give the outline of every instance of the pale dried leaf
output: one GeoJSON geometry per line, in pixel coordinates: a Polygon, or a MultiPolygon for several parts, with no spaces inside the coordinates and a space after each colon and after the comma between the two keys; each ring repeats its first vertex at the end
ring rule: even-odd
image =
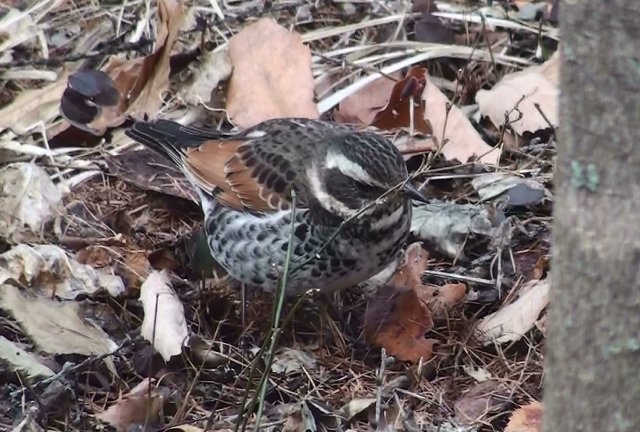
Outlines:
{"type": "Polygon", "coordinates": [[[545,279],[529,281],[521,289],[519,296],[514,302],[502,307],[496,312],[485,317],[476,324],[476,335],[485,345],[491,343],[501,343],[517,341],[534,326],[538,318],[549,302],[550,283],[545,279]]]}
{"type": "Polygon", "coordinates": [[[472,234],[497,238],[497,232],[493,214],[487,208],[475,205],[438,202],[426,203],[414,203],[411,227],[412,234],[418,238],[426,241],[441,252],[453,258],[462,253],[462,249],[468,236],[472,234]]]}
{"type": "Polygon", "coordinates": [[[142,336],[153,345],[156,351],[167,361],[173,356],[181,354],[183,346],[187,345],[189,335],[183,306],[174,290],[171,286],[168,274],[165,270],[152,272],[141,286],[140,299],[143,305],[144,315],[141,331],[142,336]]]}
{"type": "Polygon", "coordinates": [[[316,359],[310,354],[304,350],[291,348],[284,348],[277,353],[271,367],[271,371],[274,373],[284,373],[288,374],[302,371],[303,370],[309,371],[315,369],[316,359]]]}
{"type": "Polygon", "coordinates": [[[198,66],[193,71],[192,81],[180,88],[179,95],[186,103],[196,106],[202,104],[209,105],[212,98],[212,94],[216,89],[220,82],[228,79],[231,74],[233,69],[229,55],[228,48],[216,51],[205,51],[198,66]]]}
{"type": "Polygon", "coordinates": [[[41,88],[22,91],[10,104],[0,110],[0,132],[6,129],[10,129],[18,135],[26,134],[35,126],[39,123],[46,124],[54,118],[59,115],[59,107],[60,99],[67,85],[68,72],[64,71],[55,82],[41,88]]]}
{"type": "Polygon", "coordinates": [[[403,77],[399,71],[390,75],[391,78],[387,77],[381,77],[369,83],[360,90],[341,101],[338,108],[334,113],[334,117],[337,122],[343,123],[370,125],[377,113],[387,105],[392,91],[398,80],[403,77]]]}
{"type": "Polygon", "coordinates": [[[476,368],[469,366],[464,365],[463,369],[469,376],[473,378],[478,382],[483,382],[493,378],[492,374],[483,368],[476,368]]]}
{"type": "Polygon", "coordinates": [[[488,414],[502,410],[510,401],[509,396],[510,392],[506,385],[496,380],[490,380],[475,384],[454,403],[455,416],[458,422],[463,425],[472,425],[481,423],[487,419],[488,414]]]}
{"type": "MultiPolygon", "coordinates": [[[[98,326],[88,322],[84,319],[79,303],[71,302],[63,302],[48,298],[36,298],[9,284],[2,284],[0,288],[0,307],[12,315],[39,349],[49,354],[79,354],[89,356],[101,356],[111,353],[117,348],[117,344],[98,326]]],[[[112,371],[116,371],[111,359],[106,357],[105,361],[112,371]]]]}
{"type": "Polygon", "coordinates": [[[96,418],[109,424],[116,428],[118,432],[122,432],[130,430],[138,430],[139,426],[146,425],[150,427],[154,425],[161,426],[161,420],[162,408],[168,395],[168,389],[160,387],[156,388],[148,377],[137,385],[127,394],[121,397],[105,411],[96,414],[96,418]]]}
{"type": "Polygon", "coordinates": [[[5,363],[9,365],[11,370],[19,372],[29,379],[37,377],[48,377],[54,375],[54,372],[39,361],[36,356],[22,349],[13,342],[8,340],[4,336],[0,336],[0,357],[5,363]]]}
{"type": "Polygon", "coordinates": [[[523,206],[536,204],[542,200],[547,194],[545,187],[538,181],[521,177],[508,173],[488,173],[477,177],[472,180],[471,185],[477,192],[482,201],[487,201],[499,198],[508,205],[513,206],[523,206]]]}
{"type": "Polygon", "coordinates": [[[0,170],[0,209],[0,236],[15,243],[30,235],[41,235],[44,223],[50,220],[58,214],[62,207],[62,195],[45,170],[33,163],[13,163],[0,170]]]}
{"type": "Polygon", "coordinates": [[[497,164],[500,157],[500,151],[484,142],[461,109],[452,104],[448,111],[447,106],[450,102],[440,89],[427,78],[427,84],[423,93],[423,98],[425,102],[425,119],[429,121],[433,130],[433,136],[440,141],[440,145],[444,144],[441,148],[441,152],[447,160],[456,160],[464,163],[473,159],[489,164],[497,164]]]}
{"type": "Polygon", "coordinates": [[[39,245],[29,246],[25,244],[21,244],[0,255],[0,283],[4,283],[9,278],[17,280],[38,290],[37,294],[44,297],[56,297],[64,299],[74,299],[79,295],[93,294],[104,289],[111,295],[115,297],[122,294],[125,288],[120,278],[110,273],[110,269],[97,270],[88,265],[81,264],[69,255],[62,249],[54,245],[39,245]]]}
{"type": "Polygon", "coordinates": [[[0,53],[11,50],[15,46],[22,44],[29,40],[42,33],[30,14],[14,8],[9,8],[0,21],[0,53]]]}
{"type": "Polygon", "coordinates": [[[489,118],[496,127],[502,127],[508,117],[508,126],[521,136],[526,132],[531,133],[558,126],[558,105],[559,89],[557,84],[559,56],[554,56],[544,64],[539,66],[533,66],[521,71],[505,75],[491,90],[479,90],[476,95],[476,99],[481,115],[489,118]]]}
{"type": "Polygon", "coordinates": [[[229,40],[229,55],[234,68],[227,95],[227,109],[230,120],[237,126],[244,129],[271,118],[292,117],[319,118],[314,99],[314,82],[311,69],[311,52],[302,42],[300,35],[289,31],[269,18],[262,18],[248,26],[229,40]]]}
{"type": "Polygon", "coordinates": [[[361,398],[357,399],[353,399],[348,402],[339,409],[338,414],[342,417],[348,420],[352,419],[357,415],[373,406],[376,402],[376,398],[361,398]]]}

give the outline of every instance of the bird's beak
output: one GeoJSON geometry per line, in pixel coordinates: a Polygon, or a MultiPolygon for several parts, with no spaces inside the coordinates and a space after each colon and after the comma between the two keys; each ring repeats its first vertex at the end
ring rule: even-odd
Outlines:
{"type": "Polygon", "coordinates": [[[406,182],[408,183],[405,183],[404,190],[407,195],[411,198],[417,201],[424,202],[424,203],[428,202],[426,197],[417,189],[410,182],[406,182]]]}

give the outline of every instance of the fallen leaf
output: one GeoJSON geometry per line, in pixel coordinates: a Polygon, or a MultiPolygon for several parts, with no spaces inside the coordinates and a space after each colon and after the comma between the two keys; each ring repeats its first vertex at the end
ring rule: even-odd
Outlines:
{"type": "MultiPolygon", "coordinates": [[[[48,298],[37,298],[10,284],[1,284],[0,289],[0,307],[12,315],[39,349],[50,354],[79,354],[89,356],[103,356],[112,352],[117,348],[117,344],[98,326],[85,320],[78,303],[65,301],[60,301],[48,298]]],[[[107,357],[104,361],[115,374],[115,367],[111,358],[107,357]]]]}
{"type": "Polygon", "coordinates": [[[13,342],[8,340],[4,336],[0,336],[0,357],[5,365],[9,365],[10,370],[19,372],[23,376],[29,379],[40,377],[49,377],[54,375],[54,372],[39,361],[36,356],[22,349],[13,342]]]}
{"type": "Polygon", "coordinates": [[[483,368],[476,368],[469,366],[464,365],[463,369],[469,376],[473,378],[478,382],[483,382],[493,378],[492,374],[483,368]]]}
{"type": "Polygon", "coordinates": [[[511,402],[509,398],[510,392],[503,383],[495,380],[489,380],[475,384],[454,403],[455,416],[459,423],[470,426],[474,424],[483,422],[486,418],[488,414],[502,410],[511,402]]]}
{"type": "Polygon", "coordinates": [[[430,123],[425,119],[424,112],[425,108],[424,101],[421,96],[426,86],[427,74],[427,68],[414,67],[410,69],[405,77],[394,85],[388,102],[384,108],[377,113],[371,123],[371,125],[384,130],[389,130],[412,126],[417,131],[428,136],[433,132],[430,123]],[[413,123],[412,120],[412,110],[413,112],[413,123]]]}
{"type": "Polygon", "coordinates": [[[483,318],[476,324],[475,333],[479,340],[485,344],[510,342],[518,340],[535,325],[536,321],[549,302],[550,283],[546,279],[542,280],[532,280],[523,285],[516,300],[509,304],[503,306],[497,311],[483,318]]]}
{"type": "Polygon", "coordinates": [[[11,278],[37,290],[36,295],[51,298],[74,299],[80,295],[91,295],[104,289],[115,298],[124,292],[124,286],[120,278],[111,274],[111,270],[99,271],[88,265],[82,264],[70,256],[62,249],[54,245],[38,245],[30,246],[21,244],[0,255],[0,284],[11,278]]]}
{"type": "Polygon", "coordinates": [[[464,298],[465,288],[462,284],[445,287],[434,287],[423,284],[421,278],[428,261],[428,253],[422,248],[420,243],[412,243],[405,252],[404,263],[399,267],[389,283],[381,288],[367,306],[365,317],[365,332],[368,339],[378,346],[384,347],[389,354],[402,361],[418,362],[420,358],[427,360],[432,356],[434,340],[425,339],[423,334],[433,326],[432,313],[459,302],[464,298]]]}
{"type": "Polygon", "coordinates": [[[313,415],[305,400],[295,404],[295,407],[289,411],[287,418],[282,429],[283,432],[316,432],[318,429],[313,415]]]}
{"type": "Polygon", "coordinates": [[[220,82],[228,79],[231,75],[233,68],[229,55],[228,48],[214,51],[205,50],[200,59],[197,65],[190,67],[192,74],[190,81],[181,87],[179,91],[179,95],[182,100],[188,104],[195,106],[203,104],[209,106],[212,99],[212,94],[217,88],[220,82]]]}
{"type": "Polygon", "coordinates": [[[303,349],[285,348],[277,353],[271,367],[271,372],[283,374],[281,373],[289,374],[303,371],[304,370],[309,371],[315,369],[316,364],[316,360],[313,356],[303,349]]]}
{"type": "Polygon", "coordinates": [[[146,378],[138,384],[127,394],[121,397],[105,411],[96,413],[96,418],[109,424],[116,428],[117,432],[124,432],[130,430],[143,430],[139,428],[143,426],[155,429],[162,427],[162,407],[169,394],[168,389],[163,387],[155,387],[150,378],[146,378]]]}
{"type": "MultiPolygon", "coordinates": [[[[97,135],[103,135],[107,128],[121,125],[129,115],[137,119],[147,119],[157,117],[163,101],[163,94],[168,87],[170,67],[170,54],[179,32],[183,17],[182,3],[176,0],[159,0],[158,4],[156,42],[156,50],[146,57],[129,60],[121,56],[113,56],[103,69],[102,81],[97,80],[97,75],[91,75],[99,89],[113,88],[117,90],[117,104],[111,104],[112,95],[107,91],[108,99],[97,99],[86,92],[86,86],[77,86],[73,89],[73,79],[70,78],[69,86],[61,103],[62,113],[72,125],[97,135]],[[81,109],[93,106],[96,110],[91,120],[75,117],[81,109]],[[108,77],[112,82],[105,82],[108,77]]],[[[84,83],[88,82],[87,75],[82,78],[76,77],[76,82],[84,83]]],[[[56,133],[60,133],[65,129],[59,129],[56,133]]]]}
{"type": "Polygon", "coordinates": [[[229,40],[229,55],[233,66],[233,70],[227,95],[227,108],[229,119],[237,126],[244,129],[271,118],[290,117],[319,118],[314,99],[314,83],[311,68],[311,56],[309,48],[304,45],[299,34],[291,32],[269,18],[262,18],[246,27],[229,40]]]}
{"type": "Polygon", "coordinates": [[[163,271],[153,271],[142,285],[140,295],[144,311],[144,317],[141,329],[141,335],[152,344],[155,350],[167,361],[173,356],[182,354],[182,347],[187,345],[189,335],[183,306],[171,286],[167,272],[163,271]]]}
{"type": "Polygon", "coordinates": [[[463,256],[462,251],[466,240],[470,234],[485,236],[492,238],[497,238],[499,233],[496,228],[499,224],[500,219],[504,219],[504,215],[498,216],[487,207],[475,205],[438,202],[426,203],[414,203],[411,227],[411,233],[418,238],[424,240],[431,246],[450,257],[463,256]]]}
{"type": "Polygon", "coordinates": [[[425,103],[425,118],[432,126],[434,139],[440,140],[441,153],[448,160],[455,160],[465,163],[472,159],[489,164],[497,165],[500,157],[500,152],[498,148],[494,148],[485,143],[461,109],[451,104],[447,97],[443,94],[437,86],[428,79],[423,94],[423,99],[425,103]]]}
{"type": "Polygon", "coordinates": [[[542,432],[543,404],[537,401],[533,401],[528,404],[521,407],[514,411],[504,431],[505,432],[542,432]]]}
{"type": "Polygon", "coordinates": [[[58,80],[42,88],[22,91],[10,104],[0,110],[0,132],[6,129],[10,129],[18,135],[26,134],[35,126],[39,124],[46,124],[54,118],[59,115],[59,101],[65,89],[68,75],[66,71],[59,76],[58,80]]]}
{"type": "Polygon", "coordinates": [[[34,163],[24,163],[9,164],[0,170],[0,216],[0,232],[4,238],[14,243],[42,234],[45,222],[60,214],[62,207],[62,195],[47,173],[40,167],[34,163]]]}
{"type": "Polygon", "coordinates": [[[488,118],[496,127],[501,128],[508,122],[508,127],[521,136],[525,133],[532,133],[558,126],[558,105],[559,89],[557,83],[559,56],[553,56],[545,64],[538,66],[533,66],[521,71],[505,75],[491,90],[479,90],[476,95],[476,101],[481,115],[488,118]]]}
{"type": "Polygon", "coordinates": [[[539,203],[547,194],[544,185],[532,179],[527,179],[507,173],[487,173],[474,178],[471,183],[482,201],[488,201],[498,198],[508,206],[526,206],[539,203]]]}
{"type": "Polygon", "coordinates": [[[353,399],[348,402],[341,407],[338,411],[338,415],[344,418],[348,421],[351,421],[356,416],[372,407],[376,402],[376,398],[359,398],[357,399],[353,399]]]}
{"type": "Polygon", "coordinates": [[[337,110],[333,113],[335,122],[358,125],[368,125],[372,123],[377,113],[387,105],[392,91],[394,87],[402,77],[399,71],[387,76],[382,76],[369,83],[359,90],[341,101],[337,110]]]}

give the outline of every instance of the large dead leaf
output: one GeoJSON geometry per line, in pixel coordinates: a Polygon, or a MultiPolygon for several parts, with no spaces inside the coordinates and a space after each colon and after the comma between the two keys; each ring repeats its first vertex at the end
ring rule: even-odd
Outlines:
{"type": "Polygon", "coordinates": [[[504,343],[518,340],[535,325],[537,320],[549,301],[550,283],[546,279],[542,280],[535,280],[527,282],[521,289],[516,300],[502,307],[498,311],[483,318],[476,325],[476,336],[486,344],[493,343],[504,343]]]}
{"type": "MultiPolygon", "coordinates": [[[[109,354],[117,348],[117,344],[107,336],[105,332],[95,324],[90,323],[84,319],[79,304],[74,302],[62,302],[48,298],[37,298],[10,284],[1,284],[0,289],[0,307],[12,315],[40,350],[52,354],[80,354],[88,356],[99,356],[109,354]]],[[[111,359],[106,357],[105,362],[114,373],[115,368],[111,359]]]]}
{"type": "Polygon", "coordinates": [[[504,432],[542,432],[543,404],[537,401],[533,401],[528,404],[521,407],[514,411],[506,427],[504,432]]]}
{"type": "Polygon", "coordinates": [[[141,287],[140,297],[144,310],[144,318],[141,330],[142,336],[152,344],[157,352],[167,361],[173,356],[181,354],[183,346],[187,346],[189,334],[183,306],[170,284],[167,271],[153,271],[141,287]]]}
{"type": "Polygon", "coordinates": [[[23,376],[29,379],[37,377],[49,377],[55,374],[53,371],[39,361],[35,355],[24,350],[13,342],[8,340],[4,336],[0,336],[0,358],[4,364],[9,366],[12,371],[17,371],[23,376]]]}
{"type": "Polygon", "coordinates": [[[40,123],[45,124],[59,115],[59,106],[60,100],[67,84],[68,72],[64,71],[55,82],[38,89],[27,90],[20,93],[13,102],[0,110],[0,132],[6,129],[10,129],[18,135],[26,134],[35,126],[40,123]]]}
{"type": "Polygon", "coordinates": [[[96,418],[109,424],[116,428],[117,432],[123,432],[131,430],[145,430],[149,428],[156,431],[162,427],[162,408],[166,399],[169,395],[169,389],[162,387],[156,387],[148,377],[138,384],[128,393],[122,396],[112,405],[106,410],[96,414],[96,418]]]}
{"type": "MultiPolygon", "coordinates": [[[[170,54],[179,32],[183,17],[183,10],[181,2],[174,0],[159,0],[158,5],[156,41],[156,50],[146,57],[129,60],[123,57],[112,57],[102,70],[111,81],[118,93],[116,105],[102,104],[84,91],[84,87],[80,88],[71,86],[65,91],[65,98],[61,103],[63,114],[73,125],[101,136],[107,128],[121,125],[128,115],[138,119],[157,117],[163,101],[163,94],[168,87],[170,67],[170,54]],[[99,108],[92,120],[74,117],[71,113],[79,112],[84,107],[95,107],[99,108]]],[[[95,79],[87,77],[80,83],[86,83],[86,79],[95,79]]],[[[107,85],[99,82],[95,85],[107,85]]]]}
{"type": "Polygon", "coordinates": [[[0,227],[0,236],[14,243],[20,242],[24,238],[32,238],[43,233],[44,223],[58,215],[62,208],[62,195],[47,173],[40,167],[33,163],[15,163],[6,166],[0,170],[0,227]]]}
{"type": "Polygon", "coordinates": [[[229,41],[229,54],[233,67],[233,72],[229,85],[227,97],[227,109],[230,120],[237,126],[244,129],[271,118],[292,117],[318,118],[319,115],[314,100],[314,84],[311,68],[311,52],[302,42],[300,35],[289,31],[269,18],[263,18],[246,27],[229,41]]]}
{"type": "Polygon", "coordinates": [[[525,133],[534,133],[538,131],[558,126],[558,103],[559,89],[557,84],[559,56],[554,54],[544,65],[530,67],[525,70],[505,75],[491,90],[479,90],[476,97],[481,115],[489,118],[494,125],[499,128],[503,126],[508,122],[508,126],[517,134],[521,136],[525,133]]]}
{"type": "Polygon", "coordinates": [[[423,98],[425,102],[425,117],[431,124],[434,136],[441,146],[441,152],[447,160],[457,160],[464,163],[473,159],[489,164],[497,164],[500,157],[500,151],[484,142],[460,108],[451,104],[447,97],[443,94],[437,86],[428,79],[423,94],[423,98]]]}
{"type": "Polygon", "coordinates": [[[101,290],[105,290],[114,297],[124,293],[124,286],[120,278],[111,274],[110,270],[99,271],[88,265],[81,264],[67,254],[64,250],[54,245],[40,245],[30,246],[21,244],[0,255],[0,285],[11,278],[37,290],[37,295],[50,298],[55,297],[66,299],[74,299],[80,295],[91,295],[101,290]]]}
{"type": "Polygon", "coordinates": [[[387,352],[400,360],[416,362],[421,358],[426,360],[432,357],[434,340],[425,339],[424,335],[433,325],[432,314],[438,312],[457,303],[463,299],[465,294],[465,286],[461,284],[454,284],[437,287],[428,286],[422,283],[421,276],[425,269],[428,261],[428,256],[419,243],[414,243],[407,248],[403,265],[399,267],[389,284],[382,287],[368,305],[365,317],[365,331],[369,340],[377,345],[385,348],[387,352]]]}

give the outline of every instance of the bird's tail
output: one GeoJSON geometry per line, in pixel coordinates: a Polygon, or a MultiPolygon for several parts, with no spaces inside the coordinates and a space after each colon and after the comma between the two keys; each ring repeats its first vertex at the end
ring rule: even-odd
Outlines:
{"type": "Polygon", "coordinates": [[[185,150],[191,147],[198,146],[208,139],[220,139],[227,135],[216,130],[188,126],[184,126],[174,121],[162,119],[150,122],[142,121],[137,121],[129,128],[125,132],[127,136],[153,150],[171,159],[176,165],[181,166],[185,150]]]}

